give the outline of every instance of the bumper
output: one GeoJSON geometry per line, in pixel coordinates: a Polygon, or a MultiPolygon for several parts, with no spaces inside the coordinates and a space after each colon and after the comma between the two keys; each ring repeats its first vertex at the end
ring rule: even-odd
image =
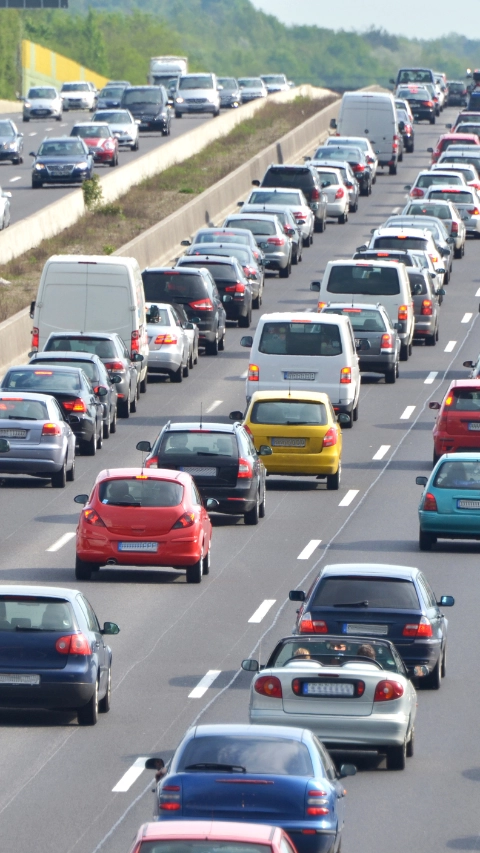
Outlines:
{"type": "Polygon", "coordinates": [[[198,488],[204,502],[210,498],[215,498],[219,503],[219,507],[214,511],[223,514],[240,515],[254,508],[257,497],[257,480],[252,480],[248,486],[215,487],[213,483],[211,486],[198,485],[198,488]]]}
{"type": "Polygon", "coordinates": [[[40,184],[40,183],[47,184],[66,184],[68,185],[77,183],[81,183],[89,177],[88,171],[83,171],[81,172],[74,172],[66,176],[60,175],[61,176],[52,175],[46,172],[35,172],[32,176],[32,182],[40,184]]]}
{"type": "Polygon", "coordinates": [[[265,265],[267,269],[272,269],[276,270],[285,269],[289,262],[289,256],[284,253],[278,252],[265,253],[265,265]]]}
{"type": "Polygon", "coordinates": [[[359,354],[359,363],[360,371],[365,372],[374,372],[383,373],[392,369],[396,363],[396,353],[389,353],[382,356],[380,355],[359,354]]]}
{"type": "Polygon", "coordinates": [[[183,115],[186,114],[210,114],[214,115],[220,107],[218,104],[208,103],[203,104],[174,104],[175,113],[183,115]]]}
{"type": "Polygon", "coordinates": [[[414,336],[430,336],[435,334],[436,328],[436,324],[435,317],[433,316],[426,318],[422,315],[422,319],[418,319],[415,316],[414,336]]]}
{"type": "Polygon", "coordinates": [[[61,115],[61,110],[48,109],[47,108],[40,110],[23,110],[23,118],[38,119],[46,119],[60,115],[61,115]]]}
{"type": "Polygon", "coordinates": [[[409,725],[409,713],[399,712],[387,714],[373,713],[367,716],[337,716],[309,714],[288,714],[281,711],[276,714],[271,711],[264,711],[251,709],[249,714],[250,724],[279,725],[307,728],[313,731],[323,743],[352,747],[358,746],[365,747],[394,746],[403,744],[409,725]]]}
{"type": "MultiPolygon", "coordinates": [[[[77,554],[82,560],[96,564],[105,565],[109,559],[119,565],[182,568],[193,565],[201,558],[202,552],[199,535],[189,530],[186,536],[168,534],[160,537],[145,536],[140,540],[131,536],[105,536],[98,533],[94,536],[90,532],[86,535],[80,531],[77,535],[77,554]],[[154,553],[119,551],[119,541],[137,543],[141,541],[158,541],[158,550],[154,553]]],[[[182,531],[172,531],[177,534],[182,531]]]]}
{"type": "Polygon", "coordinates": [[[336,447],[325,448],[319,453],[285,453],[274,451],[272,455],[263,458],[264,463],[268,474],[272,474],[298,476],[312,476],[334,474],[337,472],[339,464],[339,455],[336,447]]]}
{"type": "MultiPolygon", "coordinates": [[[[480,433],[471,432],[460,435],[451,435],[444,433],[440,435],[434,435],[434,449],[437,454],[443,454],[447,452],[478,452],[480,449],[480,433]]],[[[426,515],[432,514],[435,515],[435,513],[426,513],[426,515]]],[[[456,512],[455,517],[458,516],[456,512]]]]}
{"type": "Polygon", "coordinates": [[[344,198],[340,200],[327,203],[327,217],[337,217],[342,215],[345,211],[348,205],[348,196],[347,199],[344,198]]]}
{"type": "Polygon", "coordinates": [[[0,160],[14,160],[18,159],[21,155],[19,151],[9,149],[11,150],[0,150],[0,160]]]}
{"type": "Polygon", "coordinates": [[[154,351],[150,350],[148,360],[148,373],[169,373],[178,370],[182,363],[182,353],[179,351],[172,352],[154,351]]]}
{"type": "Polygon", "coordinates": [[[96,428],[96,423],[89,419],[79,417],[75,415],[71,415],[69,421],[72,430],[75,436],[76,440],[91,440],[96,428]]]}
{"type": "Polygon", "coordinates": [[[414,119],[419,121],[424,120],[429,120],[437,114],[434,108],[421,110],[417,109],[416,111],[412,106],[412,112],[414,119]]]}
{"type": "Polygon", "coordinates": [[[453,514],[426,512],[419,510],[420,527],[422,531],[432,533],[441,538],[463,538],[480,540],[480,513],[475,511],[471,512],[465,512],[465,515],[460,515],[461,512],[453,514]]]}
{"type": "Polygon", "coordinates": [[[115,158],[117,151],[113,150],[114,151],[91,152],[95,163],[108,163],[112,162],[115,158]]]}
{"type": "Polygon", "coordinates": [[[75,99],[63,98],[64,107],[71,110],[80,109],[93,109],[93,104],[89,101],[85,99],[75,99]]]}
{"type": "Polygon", "coordinates": [[[167,119],[161,118],[156,119],[150,119],[146,120],[142,119],[139,126],[141,130],[156,130],[165,131],[168,129],[169,123],[167,119]]]}
{"type": "Polygon", "coordinates": [[[120,136],[116,134],[114,134],[117,139],[119,147],[124,146],[130,146],[136,144],[137,139],[130,135],[120,136]]]}
{"type": "Polygon", "coordinates": [[[0,685],[0,708],[21,708],[74,709],[84,706],[90,699],[94,692],[94,683],[62,682],[47,682],[41,674],[41,682],[38,686],[16,685],[0,685]]]}
{"type": "MultiPolygon", "coordinates": [[[[236,321],[241,317],[247,317],[249,310],[248,305],[244,299],[238,300],[234,298],[233,302],[225,303],[225,308],[226,316],[227,320],[232,320],[236,321]]],[[[258,285],[257,288],[258,291],[258,285]]]]}
{"type": "Polygon", "coordinates": [[[465,227],[468,234],[476,234],[480,233],[480,216],[473,216],[464,220],[465,227]]]}

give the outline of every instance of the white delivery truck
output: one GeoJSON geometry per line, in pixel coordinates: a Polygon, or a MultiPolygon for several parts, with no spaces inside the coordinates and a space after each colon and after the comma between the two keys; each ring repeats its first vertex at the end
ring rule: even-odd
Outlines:
{"type": "Polygon", "coordinates": [[[175,87],[180,76],[188,73],[188,58],[176,56],[159,56],[150,58],[150,65],[148,79],[149,85],[163,85],[168,91],[175,87]]]}
{"type": "Polygon", "coordinates": [[[398,123],[394,99],[392,93],[352,92],[345,92],[342,98],[338,119],[332,119],[331,126],[340,137],[366,136],[370,141],[372,146],[378,157],[378,165],[384,167],[388,166],[390,174],[396,174],[398,159],[400,152],[400,141],[398,123]]]}

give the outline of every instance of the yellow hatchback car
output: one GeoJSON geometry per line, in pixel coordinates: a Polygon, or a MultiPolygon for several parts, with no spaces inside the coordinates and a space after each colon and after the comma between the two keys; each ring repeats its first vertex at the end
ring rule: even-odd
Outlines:
{"type": "MultiPolygon", "coordinates": [[[[244,426],[251,436],[257,450],[261,455],[268,474],[295,476],[313,476],[326,479],[327,490],[337,490],[340,484],[341,470],[342,436],[340,425],[345,420],[349,420],[349,416],[340,414],[336,416],[328,395],[324,393],[291,390],[283,392],[273,391],[260,391],[253,394],[244,419],[244,426]]],[[[234,419],[241,413],[235,412],[230,415],[234,419]]]]}

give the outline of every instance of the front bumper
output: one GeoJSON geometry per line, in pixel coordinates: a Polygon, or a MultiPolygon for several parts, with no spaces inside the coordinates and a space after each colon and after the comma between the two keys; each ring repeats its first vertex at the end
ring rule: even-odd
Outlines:
{"type": "Polygon", "coordinates": [[[312,730],[325,745],[332,744],[352,748],[357,746],[375,748],[380,746],[395,746],[403,744],[409,725],[409,714],[404,711],[398,710],[394,713],[384,714],[374,712],[367,716],[355,716],[325,715],[278,712],[250,709],[249,720],[251,724],[278,725],[306,728],[312,730]]]}
{"type": "Polygon", "coordinates": [[[0,151],[0,160],[17,160],[21,155],[20,151],[16,149],[5,149],[1,148],[0,151]]]}
{"type": "Polygon", "coordinates": [[[136,144],[137,138],[130,134],[122,134],[114,133],[114,135],[118,141],[119,146],[130,146],[136,144]]]}
{"type": "Polygon", "coordinates": [[[175,113],[183,115],[186,114],[210,114],[214,115],[220,108],[219,104],[215,104],[210,102],[205,103],[189,104],[185,103],[179,104],[175,103],[174,105],[175,113]]]}
{"type": "Polygon", "coordinates": [[[32,177],[32,182],[40,184],[70,184],[81,183],[89,177],[89,170],[84,170],[80,171],[76,170],[67,175],[52,175],[46,170],[34,170],[32,177]]]}

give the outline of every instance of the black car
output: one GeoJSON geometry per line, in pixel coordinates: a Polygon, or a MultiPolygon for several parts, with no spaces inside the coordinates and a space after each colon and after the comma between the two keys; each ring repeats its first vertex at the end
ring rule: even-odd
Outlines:
{"type": "MultiPolygon", "coordinates": [[[[209,498],[215,498],[219,505],[215,512],[232,515],[243,515],[245,524],[254,525],[265,515],[266,491],[266,470],[247,432],[239,422],[231,424],[210,422],[190,423],[169,423],[161,431],[155,440],[145,461],[145,468],[152,467],[186,471],[193,476],[204,502],[209,498]]],[[[234,412],[235,417],[242,414],[234,412]]]]}
{"type": "Polygon", "coordinates": [[[226,257],[235,257],[241,264],[244,274],[248,279],[252,290],[253,300],[253,308],[259,308],[262,303],[264,284],[264,265],[263,256],[257,260],[254,256],[250,246],[240,243],[213,243],[194,244],[188,248],[185,254],[189,256],[210,255],[214,255],[226,257]]]}
{"type": "Polygon", "coordinates": [[[407,110],[397,109],[397,114],[399,129],[402,136],[404,149],[408,153],[412,153],[414,150],[414,129],[410,117],[406,111],[407,110]]]}
{"type": "Polygon", "coordinates": [[[251,323],[253,302],[253,293],[250,281],[246,276],[239,261],[234,256],[222,257],[214,255],[201,255],[196,257],[184,256],[178,260],[177,266],[183,270],[186,267],[203,268],[209,270],[214,280],[224,305],[227,320],[238,321],[238,327],[249,328],[251,323]]]}
{"type": "Polygon", "coordinates": [[[437,111],[437,106],[430,93],[426,88],[412,85],[412,88],[398,89],[396,97],[399,99],[405,100],[409,103],[414,119],[418,121],[425,120],[429,121],[431,124],[435,124],[437,111]]]}
{"type": "Polygon", "coordinates": [[[465,106],[468,100],[468,94],[466,84],[462,81],[447,81],[448,93],[446,106],[465,106]]]}
{"type": "Polygon", "coordinates": [[[142,272],[146,303],[157,303],[182,304],[189,319],[198,326],[200,345],[204,347],[207,355],[215,355],[225,347],[226,322],[226,313],[214,279],[208,269],[148,268],[142,272]]]}
{"type": "Polygon", "coordinates": [[[467,107],[467,111],[471,112],[471,111],[475,112],[480,110],[480,89],[475,89],[470,95],[467,107]]]}
{"type": "Polygon", "coordinates": [[[408,269],[408,273],[414,308],[414,337],[425,340],[425,345],[435,346],[439,337],[440,305],[445,293],[442,287],[437,289],[431,276],[427,269],[418,270],[408,269]]]}
{"type": "Polygon", "coordinates": [[[9,119],[0,119],[0,160],[11,160],[12,164],[21,164],[23,161],[22,151],[23,153],[23,133],[19,132],[14,122],[9,119]]]}
{"type": "Polygon", "coordinates": [[[359,367],[362,372],[384,374],[386,384],[394,384],[398,375],[401,343],[397,330],[392,324],[384,307],[380,304],[354,303],[350,305],[343,303],[330,303],[322,309],[321,313],[342,315],[348,317],[352,326],[357,354],[359,359],[359,367]]]}
{"type": "Polygon", "coordinates": [[[68,418],[69,423],[79,445],[80,451],[85,455],[95,455],[97,449],[102,448],[103,438],[103,399],[109,392],[100,386],[96,394],[82,368],[74,367],[29,364],[25,366],[12,367],[7,372],[2,381],[1,389],[7,391],[33,391],[48,394],[55,398],[68,418]]]}
{"type": "Polygon", "coordinates": [[[94,166],[93,156],[89,152],[88,147],[81,138],[62,137],[58,138],[49,137],[43,141],[37,153],[31,151],[30,156],[35,158],[32,167],[32,188],[42,187],[44,183],[54,184],[56,183],[63,184],[82,183],[93,176],[94,166]]]}
{"type": "Polygon", "coordinates": [[[317,149],[315,155],[315,161],[318,165],[318,160],[327,161],[344,161],[348,162],[353,171],[360,188],[360,194],[364,196],[370,195],[372,191],[373,177],[372,166],[368,161],[365,152],[353,146],[339,146],[330,145],[317,149]]]}
{"type": "Polygon", "coordinates": [[[45,364],[76,367],[80,367],[85,373],[90,381],[95,393],[98,393],[98,389],[101,385],[108,391],[103,400],[103,437],[107,439],[117,431],[117,383],[121,382],[121,378],[114,374],[110,376],[101,360],[96,354],[90,353],[59,352],[47,352],[35,353],[30,360],[30,364],[40,366],[45,364]]]}
{"type": "Polygon", "coordinates": [[[280,187],[298,189],[302,190],[315,216],[314,232],[322,232],[326,229],[327,211],[327,195],[323,192],[318,172],[314,167],[307,164],[300,165],[270,165],[267,170],[261,182],[257,180],[252,181],[252,185],[266,187],[280,187]]]}
{"type": "Polygon", "coordinates": [[[129,110],[133,117],[140,121],[140,130],[160,130],[164,136],[170,135],[172,113],[168,103],[168,96],[164,86],[132,86],[124,89],[121,100],[120,107],[129,110]]]}

